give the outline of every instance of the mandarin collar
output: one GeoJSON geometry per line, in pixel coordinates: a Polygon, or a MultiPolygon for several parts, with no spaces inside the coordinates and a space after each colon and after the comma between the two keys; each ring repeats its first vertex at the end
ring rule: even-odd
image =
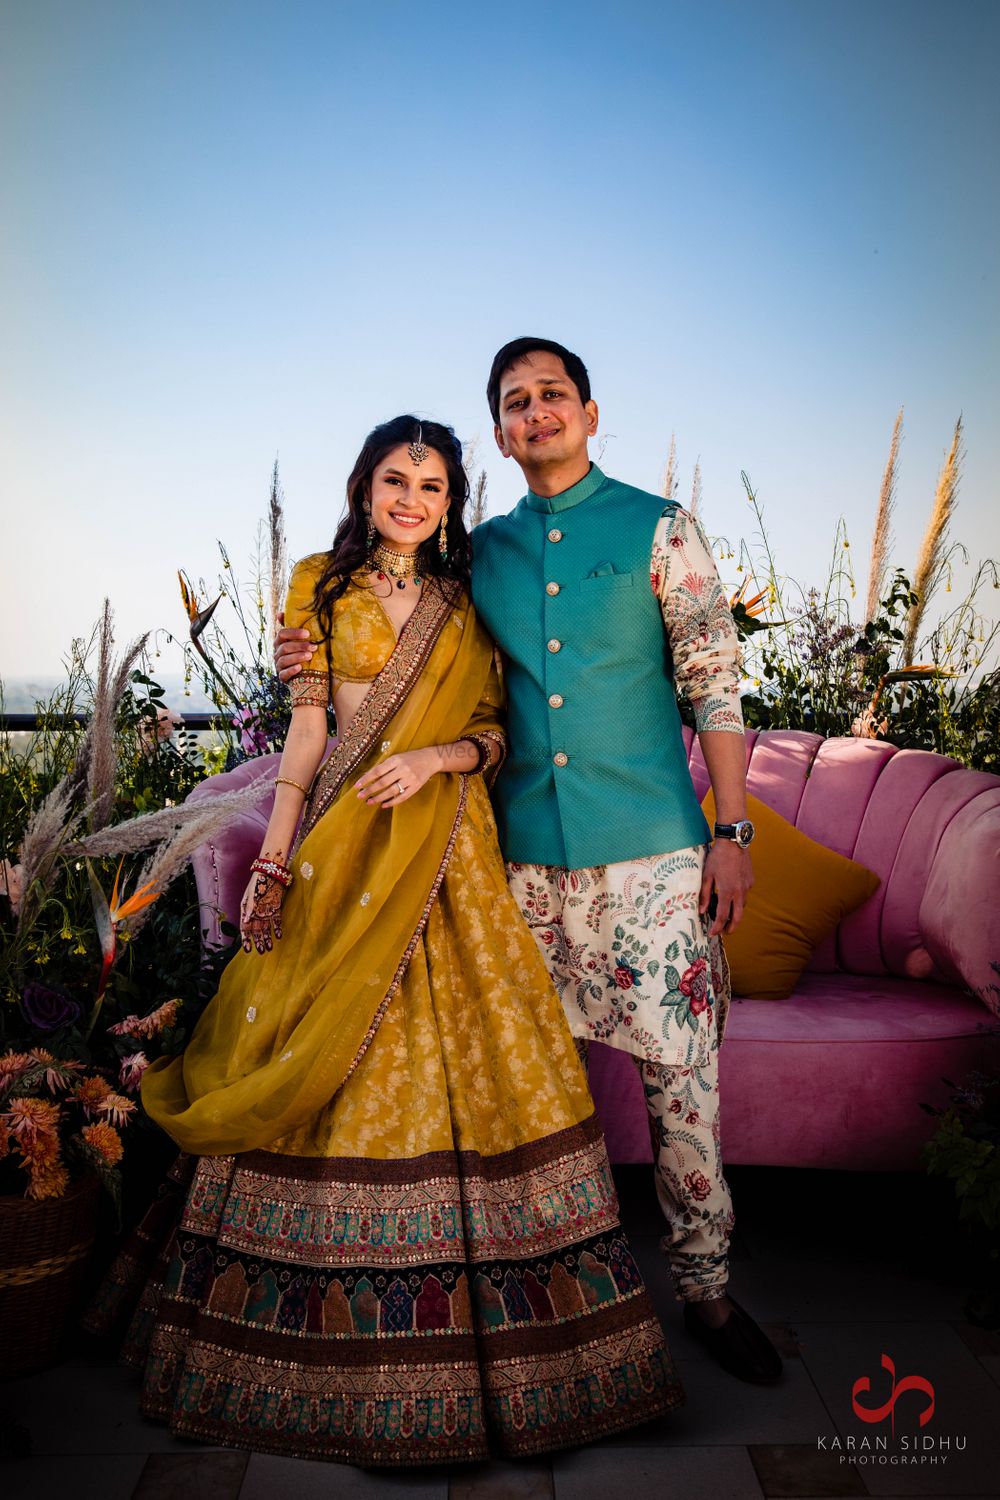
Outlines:
{"type": "Polygon", "coordinates": [[[589,472],[578,482],[566,490],[550,497],[540,496],[529,490],[524,498],[524,503],[529,509],[549,514],[559,513],[576,505],[592,496],[606,481],[606,477],[596,464],[591,464],[589,472]]]}

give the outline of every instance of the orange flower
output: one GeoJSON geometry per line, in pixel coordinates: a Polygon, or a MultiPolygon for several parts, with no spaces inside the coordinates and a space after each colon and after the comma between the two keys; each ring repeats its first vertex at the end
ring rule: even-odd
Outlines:
{"type": "Polygon", "coordinates": [[[116,871],[110,903],[89,860],[86,864],[94,912],[102,954],[102,966],[98,981],[96,998],[87,1031],[88,1037],[92,1030],[101,1006],[110,974],[115,961],[117,948],[117,926],[123,920],[138,913],[157,899],[160,893],[150,881],[127,898],[118,891],[124,857],[123,856],[116,871]]]}
{"type": "Polygon", "coordinates": [[[69,1183],[69,1172],[60,1160],[56,1159],[48,1162],[31,1164],[30,1178],[25,1197],[35,1200],[39,1200],[60,1197],[65,1193],[69,1183]]]}
{"type": "Polygon", "coordinates": [[[74,1091],[73,1097],[79,1101],[83,1106],[86,1115],[89,1119],[97,1112],[104,1101],[112,1092],[111,1087],[106,1079],[99,1075],[89,1075],[80,1081],[74,1091]]]}
{"type": "Polygon", "coordinates": [[[58,1160],[60,1151],[58,1135],[54,1133],[39,1133],[32,1137],[26,1137],[17,1143],[26,1163],[33,1165],[44,1166],[58,1160]]]}
{"type": "Polygon", "coordinates": [[[119,1128],[126,1124],[129,1116],[135,1112],[136,1108],[135,1102],[118,1093],[108,1092],[97,1106],[97,1113],[106,1118],[110,1123],[119,1128]]]}
{"type": "Polygon", "coordinates": [[[9,1051],[0,1057],[0,1090],[1,1092],[25,1072],[30,1063],[28,1054],[9,1051]]]}
{"type": "Polygon", "coordinates": [[[119,881],[123,862],[122,858],[116,872],[109,908],[112,925],[116,926],[125,918],[135,914],[154,902],[160,894],[151,881],[140,888],[129,897],[124,896],[124,887],[119,898],[119,881]]]}
{"type": "Polygon", "coordinates": [[[51,1101],[32,1098],[16,1098],[10,1101],[5,1117],[5,1122],[19,1150],[26,1153],[40,1138],[55,1140],[59,1117],[59,1106],[51,1101]]]}
{"type": "Polygon", "coordinates": [[[752,618],[758,617],[763,611],[769,590],[763,590],[749,599],[745,599],[746,590],[750,577],[749,573],[742,580],[738,589],[732,596],[729,602],[731,610],[735,611],[738,605],[742,605],[746,614],[752,618]]]}
{"type": "Polygon", "coordinates": [[[121,1160],[123,1153],[122,1142],[116,1130],[109,1124],[102,1122],[84,1126],[81,1133],[86,1144],[99,1154],[109,1166],[114,1166],[121,1160]]]}

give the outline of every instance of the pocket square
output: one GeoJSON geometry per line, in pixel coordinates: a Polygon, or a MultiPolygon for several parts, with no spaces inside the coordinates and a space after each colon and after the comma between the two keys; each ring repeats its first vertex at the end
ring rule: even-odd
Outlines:
{"type": "Polygon", "coordinates": [[[610,562],[605,561],[595,566],[587,576],[590,577],[597,577],[615,573],[614,565],[610,562]]]}

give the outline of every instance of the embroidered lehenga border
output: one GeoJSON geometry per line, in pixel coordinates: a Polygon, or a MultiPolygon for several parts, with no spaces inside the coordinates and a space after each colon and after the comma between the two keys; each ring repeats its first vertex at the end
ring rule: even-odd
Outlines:
{"type": "Polygon", "coordinates": [[[499,1157],[443,1152],[408,1161],[306,1161],[257,1151],[234,1158],[180,1159],[171,1181],[120,1258],[92,1326],[107,1322],[132,1285],[146,1283],[126,1344],[126,1361],[143,1369],[142,1409],[183,1435],[264,1451],[377,1465],[402,1465],[525,1455],[584,1442],[665,1412],[683,1399],[658,1324],[622,1231],[602,1137],[592,1119],[499,1157]]]}

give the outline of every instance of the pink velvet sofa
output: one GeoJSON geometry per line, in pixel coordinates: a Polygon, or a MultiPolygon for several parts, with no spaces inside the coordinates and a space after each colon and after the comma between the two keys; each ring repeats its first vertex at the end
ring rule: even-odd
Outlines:
{"type": "MultiPolygon", "coordinates": [[[[723,1152],[726,1162],[859,1169],[906,1169],[918,1166],[920,1148],[933,1126],[920,1104],[944,1104],[950,1091],[942,1079],[959,1080],[973,1070],[1000,1066],[1000,777],[966,770],[948,758],[877,742],[785,731],[746,732],[749,790],[811,838],[863,863],[882,878],[878,891],[817,951],[794,994],[787,1001],[734,1000],[720,1057],[723,1152]]],[[[218,912],[234,917],[271,808],[267,798],[230,829],[218,847],[204,846],[194,860],[207,942],[219,941],[218,912]]],[[[627,1056],[598,1045],[591,1049],[591,1083],[613,1161],[650,1161],[646,1116],[637,1073],[627,1056]]],[[[201,784],[190,796],[198,799],[243,784],[278,762],[267,756],[201,784]]],[[[700,798],[709,780],[696,738],[685,731],[692,777],[700,798]]]]}

